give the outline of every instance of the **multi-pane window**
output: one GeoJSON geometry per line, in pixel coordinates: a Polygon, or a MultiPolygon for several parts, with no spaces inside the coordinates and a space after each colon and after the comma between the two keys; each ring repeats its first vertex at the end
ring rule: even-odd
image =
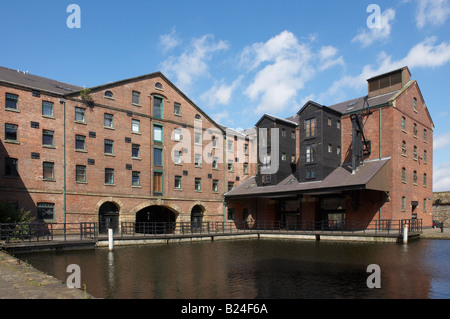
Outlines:
{"type": "Polygon", "coordinates": [[[328,144],[328,152],[331,153],[332,151],[332,144],[328,144]]]}
{"type": "Polygon", "coordinates": [[[5,140],[10,141],[18,141],[18,125],[5,123],[5,140]]]}
{"type": "Polygon", "coordinates": [[[104,116],[104,127],[110,128],[114,128],[113,127],[114,121],[113,123],[114,116],[111,114],[105,113],[104,116]]]}
{"type": "Polygon", "coordinates": [[[413,107],[414,111],[418,112],[417,111],[417,100],[415,97],[413,100],[413,107]]]}
{"type": "Polygon", "coordinates": [[[158,193],[158,194],[163,192],[163,173],[158,171],[155,171],[153,175],[153,189],[154,193],[158,193]]]}
{"type": "Polygon", "coordinates": [[[249,153],[249,144],[245,143],[244,146],[244,155],[248,155],[249,153]]]}
{"type": "Polygon", "coordinates": [[[201,145],[201,133],[199,132],[195,132],[194,135],[194,143],[198,145],[201,145]]]}
{"type": "Polygon", "coordinates": [[[175,184],[174,188],[179,190],[182,189],[182,177],[180,176],[175,176],[174,186],[175,184]]]}
{"type": "Polygon", "coordinates": [[[316,146],[315,144],[311,144],[306,146],[306,163],[311,163],[315,161],[316,146]]]}
{"type": "Polygon", "coordinates": [[[75,107],[75,121],[80,122],[85,122],[85,109],[83,108],[75,107]]]}
{"type": "Polygon", "coordinates": [[[163,99],[159,97],[155,96],[153,98],[153,116],[156,118],[163,118],[163,99]]]}
{"type": "Polygon", "coordinates": [[[243,171],[244,175],[248,175],[249,173],[249,168],[248,164],[249,165],[248,163],[244,163],[243,166],[243,171]]]}
{"type": "Polygon", "coordinates": [[[315,118],[311,119],[305,120],[305,129],[306,137],[310,137],[315,136],[316,132],[316,119],[315,118]]]}
{"type": "Polygon", "coordinates": [[[174,128],[173,135],[173,140],[176,141],[180,141],[181,139],[181,129],[177,128],[175,130],[174,128]]]}
{"type": "Polygon", "coordinates": [[[106,154],[113,155],[114,153],[114,142],[113,140],[105,139],[104,142],[104,153],[106,154]]]}
{"type": "Polygon", "coordinates": [[[314,179],[316,177],[316,173],[315,169],[309,169],[307,170],[306,171],[306,179],[314,179]]]}
{"type": "Polygon", "coordinates": [[[406,183],[406,168],[403,167],[402,170],[402,182],[406,183]]]}
{"type": "Polygon", "coordinates": [[[217,180],[213,180],[212,183],[212,191],[214,192],[218,192],[219,185],[219,181],[217,180]]]}
{"type": "Polygon", "coordinates": [[[281,159],[282,161],[286,161],[286,153],[282,153],[281,155],[281,159]]]}
{"type": "Polygon", "coordinates": [[[194,162],[195,166],[200,167],[202,163],[201,154],[195,154],[194,157],[194,162]]]}
{"type": "Polygon", "coordinates": [[[284,137],[286,137],[286,129],[282,128],[281,132],[281,136],[284,137]]]}
{"type": "Polygon", "coordinates": [[[155,166],[162,166],[163,162],[162,156],[163,154],[163,150],[155,147],[153,150],[153,162],[155,166]]]}
{"type": "Polygon", "coordinates": [[[228,167],[228,171],[232,172],[233,170],[233,164],[234,166],[233,160],[229,160],[228,162],[228,166],[226,167],[228,167]]]}
{"type": "Polygon", "coordinates": [[[213,157],[212,162],[212,168],[214,169],[218,169],[218,157],[213,157]]]}
{"type": "Polygon", "coordinates": [[[405,131],[406,131],[406,118],[404,117],[402,117],[402,130],[405,131]]]}
{"type": "Polygon", "coordinates": [[[14,110],[18,110],[18,102],[19,96],[14,94],[8,93],[6,93],[5,102],[5,108],[7,109],[14,110]]]}
{"type": "Polygon", "coordinates": [[[425,149],[424,152],[423,163],[426,164],[427,162],[427,152],[425,149]]]}
{"type": "Polygon", "coordinates": [[[48,146],[53,147],[54,145],[54,131],[50,130],[43,130],[42,133],[42,142],[43,146],[48,146]]]}
{"type": "Polygon", "coordinates": [[[427,131],[428,130],[424,129],[423,134],[423,141],[426,142],[427,142],[427,131]]]}
{"type": "Polygon", "coordinates": [[[54,115],[54,103],[47,101],[43,101],[42,104],[42,115],[45,116],[53,117],[54,115]]]}
{"type": "Polygon", "coordinates": [[[182,156],[181,158],[182,152],[179,150],[174,150],[174,164],[182,164],[182,156]]]}
{"type": "Polygon", "coordinates": [[[404,211],[406,210],[406,198],[403,196],[401,199],[401,210],[404,211]]]}
{"type": "Polygon", "coordinates": [[[233,146],[234,144],[232,140],[228,140],[227,143],[227,147],[228,151],[234,152],[233,151],[233,146]]]}
{"type": "Polygon", "coordinates": [[[406,156],[407,152],[406,147],[406,142],[404,141],[402,141],[402,155],[406,156]]]}
{"type": "Polygon", "coordinates": [[[293,130],[291,132],[291,137],[292,139],[296,139],[296,132],[297,131],[293,130]]]}
{"type": "Polygon", "coordinates": [[[140,100],[140,92],[134,91],[132,91],[132,104],[140,105],[141,101],[140,100]]]}
{"type": "Polygon", "coordinates": [[[417,184],[417,171],[414,171],[413,174],[413,184],[417,184]]]}
{"type": "Polygon", "coordinates": [[[11,177],[17,177],[19,176],[18,171],[18,159],[14,158],[10,158],[8,157],[6,158],[5,159],[5,172],[4,176],[11,177]]]}
{"type": "Polygon", "coordinates": [[[43,179],[46,180],[54,180],[54,163],[52,162],[43,162],[43,179]]]}
{"type": "Polygon", "coordinates": [[[114,184],[114,169],[110,168],[105,168],[105,184],[112,185],[114,184]]]}
{"type": "Polygon", "coordinates": [[[413,125],[413,136],[416,137],[417,137],[417,133],[418,133],[417,129],[417,125],[415,122],[413,125]]]}
{"type": "Polygon", "coordinates": [[[417,155],[418,157],[417,150],[417,146],[414,146],[413,151],[413,159],[417,160],[417,155]]]}
{"type": "Polygon", "coordinates": [[[53,220],[55,216],[54,217],[55,204],[53,203],[37,203],[37,218],[40,220],[53,220]]]}
{"type": "Polygon", "coordinates": [[[113,99],[114,97],[114,96],[113,92],[108,90],[109,91],[105,91],[104,96],[104,97],[113,99]]]}
{"type": "Polygon", "coordinates": [[[132,174],[132,186],[138,187],[136,186],[141,186],[140,177],[140,172],[136,171],[133,171],[132,174]]]}
{"type": "Polygon", "coordinates": [[[296,161],[296,155],[295,154],[291,154],[291,163],[295,163],[296,161]]]}
{"type": "Polygon", "coordinates": [[[427,185],[427,175],[428,174],[424,173],[423,178],[423,186],[426,187],[427,185]]]}
{"type": "Polygon", "coordinates": [[[228,182],[228,189],[227,187],[228,191],[231,191],[234,187],[234,182],[228,182]]]}
{"type": "Polygon", "coordinates": [[[86,150],[86,137],[82,135],[76,135],[75,140],[75,146],[76,150],[86,150]]]}
{"type": "Polygon", "coordinates": [[[140,121],[135,119],[132,119],[132,132],[135,133],[140,133],[140,121]]]}
{"type": "Polygon", "coordinates": [[[177,115],[181,115],[181,107],[180,103],[176,103],[175,101],[174,106],[174,114],[177,115]]]}
{"type": "Polygon", "coordinates": [[[86,182],[86,166],[82,165],[76,165],[76,182],[82,182],[82,183],[86,182]]]}
{"type": "Polygon", "coordinates": [[[338,120],[336,122],[337,126],[336,124],[337,129],[340,129],[341,127],[341,122],[342,121],[338,120]]]}
{"type": "Polygon", "coordinates": [[[138,144],[132,144],[132,158],[140,158],[140,145],[138,144]]]}
{"type": "Polygon", "coordinates": [[[213,136],[212,139],[212,146],[213,148],[217,148],[218,146],[218,138],[215,136],[213,136]]]}
{"type": "Polygon", "coordinates": [[[195,191],[201,191],[201,178],[195,178],[195,191]]]}
{"type": "Polygon", "coordinates": [[[425,197],[423,200],[423,212],[426,212],[427,210],[427,200],[425,197]]]}
{"type": "Polygon", "coordinates": [[[157,142],[163,142],[163,127],[159,125],[154,125],[153,128],[153,140],[157,142]]]}

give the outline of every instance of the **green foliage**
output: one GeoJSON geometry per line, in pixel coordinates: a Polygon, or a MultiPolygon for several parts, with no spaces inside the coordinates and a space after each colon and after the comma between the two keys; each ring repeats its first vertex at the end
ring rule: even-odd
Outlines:
{"type": "Polygon", "coordinates": [[[0,203],[0,224],[3,223],[21,223],[19,224],[29,223],[33,222],[34,218],[31,215],[31,211],[25,211],[23,208],[18,211],[12,206],[10,204],[6,203],[0,203]]]}

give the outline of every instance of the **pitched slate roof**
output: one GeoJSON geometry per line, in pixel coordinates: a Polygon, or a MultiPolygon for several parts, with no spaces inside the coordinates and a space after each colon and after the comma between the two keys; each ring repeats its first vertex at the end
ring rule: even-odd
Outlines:
{"type": "Polygon", "coordinates": [[[369,98],[366,96],[346,101],[329,106],[328,107],[343,114],[356,112],[368,107],[374,107],[386,104],[393,97],[399,92],[395,91],[389,93],[369,98]],[[365,103],[367,99],[367,104],[365,103]]]}
{"type": "Polygon", "coordinates": [[[27,87],[35,90],[48,92],[59,95],[63,95],[74,92],[82,90],[83,88],[75,85],[69,84],[54,80],[34,75],[27,72],[20,71],[7,68],[0,66],[0,82],[27,87]]]}

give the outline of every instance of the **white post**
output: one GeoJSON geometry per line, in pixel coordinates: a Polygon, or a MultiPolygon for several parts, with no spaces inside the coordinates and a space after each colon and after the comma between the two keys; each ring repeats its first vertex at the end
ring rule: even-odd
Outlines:
{"type": "Polygon", "coordinates": [[[112,251],[113,249],[114,244],[113,241],[113,229],[109,228],[108,231],[109,247],[109,251],[112,251]]]}
{"type": "Polygon", "coordinates": [[[408,241],[408,226],[406,223],[403,228],[403,242],[405,245],[408,241]]]}

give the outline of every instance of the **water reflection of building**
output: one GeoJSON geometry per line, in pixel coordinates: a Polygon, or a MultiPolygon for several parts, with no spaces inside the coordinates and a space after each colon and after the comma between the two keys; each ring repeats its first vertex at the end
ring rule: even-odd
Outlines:
{"type": "Polygon", "coordinates": [[[394,71],[376,76],[368,80],[368,95],[330,106],[325,106],[311,101],[305,104],[296,115],[286,119],[265,114],[256,125],[259,156],[258,173],[225,195],[228,209],[237,221],[244,222],[250,214],[257,220],[280,221],[286,228],[297,222],[330,220],[331,227],[345,224],[360,227],[376,220],[422,219],[424,227],[431,225],[432,202],[432,179],[433,123],[417,82],[410,79],[409,69],[405,67],[394,71]],[[273,151],[274,145],[279,146],[279,150],[273,151]]]}

